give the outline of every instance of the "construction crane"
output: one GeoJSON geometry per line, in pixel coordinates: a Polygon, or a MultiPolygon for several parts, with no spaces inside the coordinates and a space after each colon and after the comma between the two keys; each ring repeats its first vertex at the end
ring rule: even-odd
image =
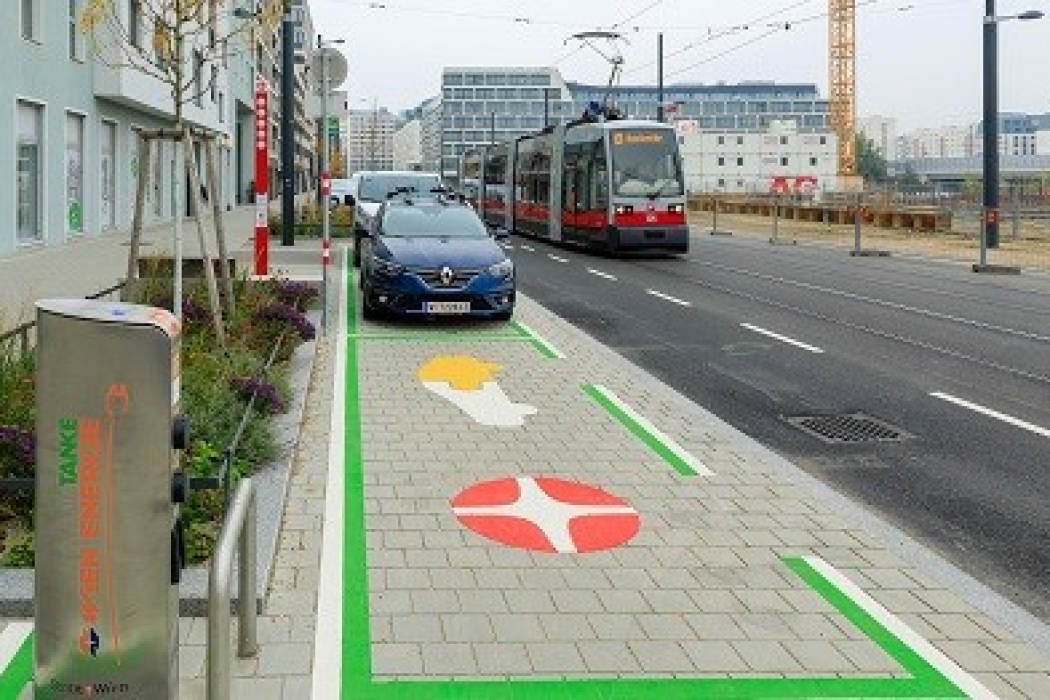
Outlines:
{"type": "Polygon", "coordinates": [[[829,0],[829,83],[830,91],[829,118],[838,140],[838,170],[841,189],[853,189],[858,185],[856,143],[856,35],[855,31],[856,17],[856,0],[829,0]]]}

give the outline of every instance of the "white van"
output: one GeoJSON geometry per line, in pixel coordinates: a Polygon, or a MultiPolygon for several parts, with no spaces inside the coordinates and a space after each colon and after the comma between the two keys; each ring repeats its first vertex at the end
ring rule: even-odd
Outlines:
{"type": "MultiPolygon", "coordinates": [[[[437,173],[400,171],[359,171],[351,176],[347,182],[347,190],[342,196],[342,201],[355,207],[354,216],[355,229],[353,261],[355,266],[359,266],[361,234],[371,228],[373,220],[381,204],[391,195],[401,190],[428,194],[443,187],[441,178],[437,173]]],[[[333,181],[333,195],[336,189],[333,181]]]]}

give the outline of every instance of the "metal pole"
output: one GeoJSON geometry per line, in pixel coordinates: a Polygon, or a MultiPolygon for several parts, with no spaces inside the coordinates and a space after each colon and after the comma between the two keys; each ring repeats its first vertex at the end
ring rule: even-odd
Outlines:
{"type": "Polygon", "coordinates": [[[183,319],[183,242],[181,201],[182,183],[180,163],[180,149],[182,142],[180,137],[176,136],[173,142],[172,186],[172,203],[174,227],[173,231],[174,243],[174,267],[173,312],[181,326],[183,319]]]}
{"type": "Polygon", "coordinates": [[[1019,235],[1019,227],[1020,205],[1016,182],[1011,188],[1012,210],[1012,224],[1011,231],[1013,240],[1016,241],[1019,235]]]}
{"type": "Polygon", "coordinates": [[[712,232],[718,232],[718,217],[719,201],[717,196],[713,196],[713,211],[712,232]]]}
{"type": "Polygon", "coordinates": [[[257,589],[256,572],[257,536],[257,500],[253,485],[249,482],[248,490],[249,494],[243,526],[240,537],[238,596],[239,600],[239,629],[238,654],[241,659],[254,656],[259,650],[257,639],[257,589]]]}
{"type": "Polygon", "coordinates": [[[995,0],[985,0],[986,7],[983,30],[983,50],[984,56],[983,73],[983,160],[984,228],[982,256],[982,265],[985,264],[984,257],[987,248],[996,249],[999,243],[999,192],[998,103],[997,27],[995,0]]]}
{"type": "MultiPolygon", "coordinates": [[[[318,35],[318,49],[321,60],[321,115],[322,129],[321,152],[319,161],[322,178],[326,178],[331,182],[330,176],[327,172],[328,166],[328,154],[330,146],[327,109],[328,93],[328,56],[324,49],[321,35],[318,35]]],[[[322,213],[323,246],[322,259],[322,328],[328,329],[328,271],[331,241],[330,236],[330,191],[327,195],[323,194],[322,213]]]]}
{"type": "Polygon", "coordinates": [[[549,88],[543,88],[544,94],[544,127],[548,127],[550,123],[549,116],[549,88]]]}
{"type": "Polygon", "coordinates": [[[291,0],[284,0],[282,25],[281,86],[281,125],[282,237],[281,242],[283,246],[294,246],[295,190],[294,73],[294,36],[291,0]]]}
{"type": "Polygon", "coordinates": [[[664,123],[664,85],[663,80],[664,76],[663,61],[663,32],[657,34],[657,122],[664,123]]]}
{"type": "Polygon", "coordinates": [[[779,195],[774,197],[773,224],[773,242],[778,242],[779,224],[779,195]]]}
{"type": "Polygon", "coordinates": [[[490,140],[492,144],[496,143],[495,133],[496,125],[496,113],[491,111],[490,132],[490,140]]]}

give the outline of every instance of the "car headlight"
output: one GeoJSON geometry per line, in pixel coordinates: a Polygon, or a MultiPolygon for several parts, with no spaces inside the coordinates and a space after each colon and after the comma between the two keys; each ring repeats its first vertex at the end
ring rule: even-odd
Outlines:
{"type": "Polygon", "coordinates": [[[506,259],[490,266],[487,271],[491,276],[502,279],[508,279],[514,277],[514,264],[510,259],[506,259]]]}
{"type": "Polygon", "coordinates": [[[378,274],[389,277],[395,277],[404,272],[404,267],[390,260],[377,257],[372,257],[372,264],[374,271],[378,274]]]}

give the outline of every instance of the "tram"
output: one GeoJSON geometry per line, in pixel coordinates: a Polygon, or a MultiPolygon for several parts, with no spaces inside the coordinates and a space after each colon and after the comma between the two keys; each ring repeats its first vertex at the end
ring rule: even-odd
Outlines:
{"type": "Polygon", "coordinates": [[[683,173],[676,132],[673,127],[656,122],[636,120],[595,120],[586,118],[506,142],[467,151],[461,161],[461,183],[470,183],[470,198],[487,224],[533,237],[607,251],[650,250],[687,253],[689,241],[683,173]]]}

